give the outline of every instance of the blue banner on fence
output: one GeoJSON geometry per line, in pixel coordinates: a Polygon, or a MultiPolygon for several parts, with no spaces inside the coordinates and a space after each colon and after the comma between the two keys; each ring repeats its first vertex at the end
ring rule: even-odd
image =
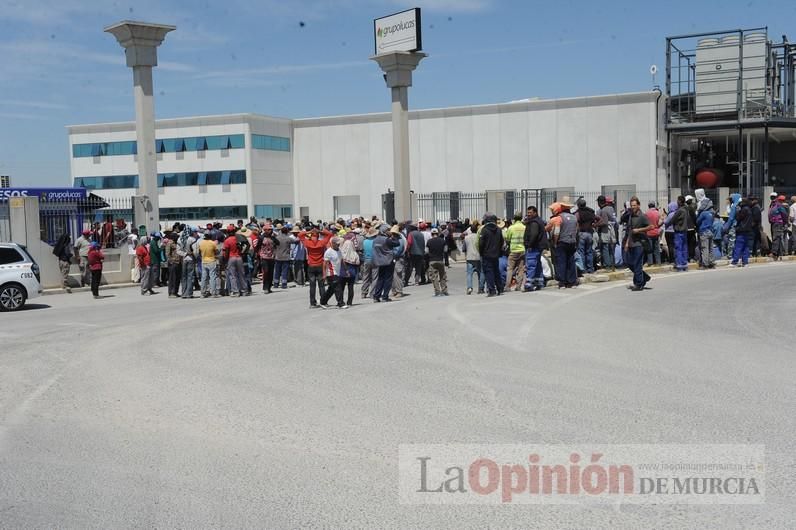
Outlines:
{"type": "Polygon", "coordinates": [[[38,197],[41,202],[54,201],[64,202],[85,200],[89,196],[89,191],[85,188],[5,188],[0,190],[0,202],[7,202],[10,197],[38,197]]]}

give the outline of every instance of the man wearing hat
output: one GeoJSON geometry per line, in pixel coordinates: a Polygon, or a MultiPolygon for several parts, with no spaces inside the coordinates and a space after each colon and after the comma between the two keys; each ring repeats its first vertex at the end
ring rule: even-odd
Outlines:
{"type": "Polygon", "coordinates": [[[374,288],[373,295],[374,303],[392,301],[389,297],[394,273],[394,255],[393,250],[399,245],[398,236],[395,232],[391,233],[387,224],[382,224],[379,228],[379,235],[374,239],[373,246],[373,261],[375,266],[378,267],[378,278],[374,288]]]}
{"type": "Polygon", "coordinates": [[[427,241],[426,246],[429,257],[429,271],[434,288],[434,296],[448,296],[446,269],[444,264],[445,240],[441,237],[438,229],[434,227],[431,231],[431,238],[427,241]]]}
{"type": "Polygon", "coordinates": [[[81,288],[90,285],[91,277],[90,269],[88,265],[88,255],[91,245],[90,235],[91,237],[91,230],[85,229],[75,243],[75,253],[79,258],[79,267],[81,274],[81,288]]]}
{"type": "Polygon", "coordinates": [[[227,228],[227,236],[223,244],[222,252],[226,262],[226,269],[228,277],[228,281],[231,297],[238,297],[244,294],[246,291],[244,284],[244,271],[242,258],[236,234],[236,226],[231,224],[227,228]]]}
{"type": "Polygon", "coordinates": [[[479,233],[476,243],[481,257],[488,297],[496,296],[503,293],[504,287],[499,269],[499,259],[502,254],[504,243],[503,235],[497,224],[497,216],[491,213],[486,213],[484,217],[484,223],[479,233]]]}
{"type": "Polygon", "coordinates": [[[275,250],[275,264],[273,286],[275,288],[287,289],[288,285],[288,278],[290,266],[290,261],[291,245],[295,238],[291,236],[287,227],[281,224],[277,224],[276,227],[277,232],[276,237],[279,243],[275,250]]]}
{"type": "Polygon", "coordinates": [[[556,203],[549,206],[552,217],[546,227],[555,250],[555,272],[559,287],[572,288],[578,284],[575,260],[578,227],[576,217],[569,212],[573,205],[566,203],[556,203]]]}
{"type": "Polygon", "coordinates": [[[293,272],[294,281],[298,285],[303,287],[305,285],[306,253],[306,249],[302,243],[298,240],[298,234],[302,232],[298,225],[293,225],[290,232],[292,236],[291,245],[291,268],[293,272]]]}
{"type": "Polygon", "coordinates": [[[616,242],[616,234],[615,230],[616,222],[616,212],[611,203],[610,198],[602,195],[597,197],[598,210],[596,214],[597,235],[599,244],[602,267],[615,272],[615,265],[614,254],[616,242]]]}

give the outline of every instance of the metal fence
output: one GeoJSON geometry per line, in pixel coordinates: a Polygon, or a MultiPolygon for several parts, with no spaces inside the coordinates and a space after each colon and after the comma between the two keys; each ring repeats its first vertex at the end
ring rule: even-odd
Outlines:
{"type": "MultiPolygon", "coordinates": [[[[63,233],[69,233],[74,242],[84,230],[89,230],[93,240],[100,242],[107,248],[120,246],[132,227],[133,219],[132,198],[105,199],[89,193],[86,197],[64,199],[39,197],[40,240],[53,245],[63,233]]],[[[7,200],[0,203],[0,241],[12,241],[11,202],[7,200]]],[[[20,207],[24,215],[24,202],[20,207]]]]}
{"type": "Polygon", "coordinates": [[[63,233],[68,232],[74,241],[85,230],[90,230],[92,239],[102,243],[103,247],[107,248],[120,246],[133,226],[133,207],[132,198],[101,198],[92,194],[84,199],[76,201],[52,201],[40,202],[41,240],[53,244],[63,233]]]}

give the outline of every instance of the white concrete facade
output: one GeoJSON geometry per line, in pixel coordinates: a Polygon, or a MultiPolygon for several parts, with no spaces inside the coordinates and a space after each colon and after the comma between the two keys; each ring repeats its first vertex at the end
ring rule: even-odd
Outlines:
{"type": "MultiPolygon", "coordinates": [[[[656,151],[656,126],[659,138],[663,121],[658,117],[658,92],[534,101],[410,112],[411,188],[416,193],[453,191],[468,192],[538,188],[572,187],[580,191],[599,191],[603,185],[634,184],[637,190],[651,191],[665,188],[665,171],[658,171],[659,160],[656,151]]],[[[333,214],[333,196],[359,195],[361,214],[381,213],[381,195],[392,187],[392,152],[390,114],[367,115],[293,120],[293,131],[296,147],[294,155],[294,177],[296,185],[296,204],[327,217],[333,214]]]]}
{"type": "MultiPolygon", "coordinates": [[[[157,170],[158,174],[173,173],[246,170],[246,184],[159,187],[160,208],[223,206],[246,206],[248,215],[254,215],[256,205],[293,204],[292,152],[253,149],[252,134],[258,134],[291,138],[291,120],[247,114],[156,120],[156,135],[158,139],[244,134],[244,148],[213,150],[157,153],[157,170]]],[[[77,177],[137,175],[137,155],[121,155],[94,157],[72,157],[72,146],[76,144],[115,142],[136,140],[133,122],[105,124],[69,126],[69,154],[71,162],[70,186],[77,177]]],[[[96,190],[97,195],[112,198],[127,198],[137,193],[133,188],[96,190]]]]}
{"type": "MultiPolygon", "coordinates": [[[[640,191],[666,190],[663,121],[659,115],[664,103],[658,92],[639,93],[414,111],[410,112],[411,189],[418,193],[572,187],[579,191],[599,191],[602,186],[632,184],[640,191]]],[[[200,205],[246,205],[250,216],[258,204],[290,204],[297,219],[303,210],[313,219],[330,219],[335,213],[335,196],[352,213],[367,215],[382,213],[381,195],[393,187],[392,130],[389,113],[289,120],[247,114],[157,121],[157,138],[229,134],[246,134],[245,149],[159,154],[157,173],[246,169],[246,185],[160,188],[161,208],[200,205]],[[251,133],[291,138],[291,152],[252,149],[251,133]]],[[[94,158],[71,158],[73,144],[135,139],[132,123],[69,127],[72,177],[136,174],[134,156],[109,156],[94,158]]],[[[102,196],[130,196],[135,190],[98,190],[102,196]]]]}

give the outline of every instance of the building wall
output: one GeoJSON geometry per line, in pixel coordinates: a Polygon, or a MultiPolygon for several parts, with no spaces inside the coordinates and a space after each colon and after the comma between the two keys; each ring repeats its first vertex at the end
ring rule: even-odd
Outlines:
{"type": "MultiPolygon", "coordinates": [[[[246,170],[246,184],[165,187],[159,189],[160,208],[246,205],[249,215],[253,215],[256,204],[293,204],[292,157],[290,152],[253,149],[251,134],[260,134],[290,138],[290,120],[249,115],[214,116],[156,121],[156,135],[157,139],[240,134],[245,135],[245,148],[241,149],[157,153],[157,173],[172,173],[235,170],[246,170]]],[[[121,123],[69,127],[69,153],[71,164],[70,186],[76,177],[134,175],[138,173],[137,155],[124,155],[72,158],[72,145],[77,144],[135,140],[134,123],[121,123]]],[[[111,198],[126,198],[136,194],[136,189],[97,189],[98,195],[111,198]]]]}
{"type": "MultiPolygon", "coordinates": [[[[656,140],[657,92],[426,110],[410,112],[410,155],[411,189],[418,193],[572,187],[585,191],[599,191],[603,185],[634,184],[639,191],[656,190],[656,174],[661,188],[665,188],[665,170],[657,169],[656,140]]],[[[157,138],[245,134],[245,149],[158,154],[158,173],[246,169],[246,185],[176,187],[160,189],[160,207],[246,205],[250,215],[280,207],[289,207],[296,218],[305,207],[312,219],[332,217],[337,203],[348,214],[381,214],[381,195],[393,187],[391,115],[381,114],[290,120],[249,114],[157,120],[157,138]],[[252,134],[291,138],[290,152],[252,149],[252,134]],[[350,211],[359,203],[359,212],[350,211]]],[[[137,174],[134,155],[91,158],[72,158],[72,144],[135,140],[134,123],[70,126],[70,151],[72,177],[137,174]]],[[[136,193],[133,189],[100,191],[100,195],[127,197],[136,193]]]]}
{"type": "MultiPolygon", "coordinates": [[[[623,95],[527,102],[410,112],[410,147],[411,189],[418,193],[453,191],[472,192],[507,189],[573,187],[578,190],[599,191],[602,185],[634,184],[638,190],[654,191],[656,183],[656,92],[623,95]]],[[[334,213],[333,196],[360,195],[361,214],[381,214],[381,195],[392,187],[392,131],[389,113],[373,115],[294,120],[294,174],[297,206],[309,207],[311,217],[331,217],[334,213]]]]}

